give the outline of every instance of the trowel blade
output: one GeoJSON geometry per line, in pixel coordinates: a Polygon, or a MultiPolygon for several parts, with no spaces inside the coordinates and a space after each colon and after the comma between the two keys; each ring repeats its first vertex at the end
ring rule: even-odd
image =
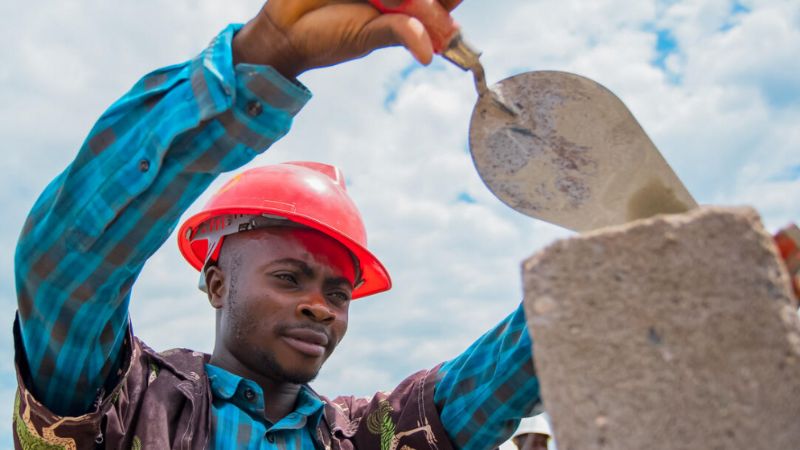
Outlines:
{"type": "Polygon", "coordinates": [[[539,71],[525,73],[508,78],[492,87],[518,111],[518,116],[510,116],[485,95],[479,100],[473,112],[470,128],[470,149],[474,163],[482,180],[499,199],[521,213],[577,231],[585,231],[623,223],[661,213],[680,213],[698,205],[625,105],[609,90],[590,79],[564,72],[539,71]]]}

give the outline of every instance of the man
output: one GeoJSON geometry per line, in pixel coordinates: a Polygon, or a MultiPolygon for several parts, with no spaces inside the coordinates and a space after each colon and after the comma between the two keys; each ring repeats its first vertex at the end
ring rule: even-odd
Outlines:
{"type": "Polygon", "coordinates": [[[202,272],[201,286],[217,316],[215,348],[211,356],[188,351],[156,353],[133,336],[127,310],[132,286],[148,257],[167,239],[181,215],[218,174],[241,167],[285,134],[310,93],[294,79],[302,72],[360,57],[379,47],[402,44],[423,64],[431,61],[433,45],[424,25],[447,19],[459,0],[421,0],[417,17],[380,13],[366,2],[334,0],[270,0],[248,25],[227,27],[196,59],[149,73],[99,119],[72,164],[47,187],[34,206],[20,236],[15,261],[19,310],[15,328],[19,389],[13,422],[16,448],[322,448],[403,449],[492,448],[505,440],[538,400],[538,384],[533,372],[530,343],[521,307],[455,359],[409,377],[390,393],[380,393],[369,399],[320,397],[307,386],[346,332],[350,300],[390,288],[387,271],[368,250],[359,214],[347,197],[341,173],[334,167],[315,163],[280,164],[244,172],[221,189],[201,213],[187,220],[180,230],[180,251],[202,272]]]}
{"type": "Polygon", "coordinates": [[[549,425],[544,415],[538,415],[533,417],[523,418],[520,422],[519,426],[512,436],[511,440],[518,450],[548,450],[551,439],[551,433],[549,425]]]}

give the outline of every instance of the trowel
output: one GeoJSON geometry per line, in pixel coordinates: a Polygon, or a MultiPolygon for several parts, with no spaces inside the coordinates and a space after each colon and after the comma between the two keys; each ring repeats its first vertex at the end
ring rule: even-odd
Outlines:
{"type": "MultiPolygon", "coordinates": [[[[525,73],[507,78],[491,88],[503,100],[511,99],[516,115],[509,115],[506,107],[498,107],[496,99],[482,95],[473,111],[470,128],[470,150],[476,168],[487,187],[502,201],[518,212],[576,231],[586,231],[646,218],[660,214],[682,213],[699,206],[626,106],[608,89],[588,78],[564,72],[539,71],[525,73]]],[[[800,228],[792,223],[775,234],[776,247],[785,264],[796,298],[800,299],[800,228]]]]}
{"type": "MultiPolygon", "coordinates": [[[[488,87],[479,52],[465,40],[456,23],[450,17],[437,17],[426,24],[436,52],[462,69],[472,72],[478,96],[471,120],[469,139],[472,158],[482,181],[500,200],[521,213],[577,231],[585,231],[666,212],[684,212],[698,205],[694,200],[625,106],[612,92],[594,81],[571,73],[554,71],[532,71],[511,77],[488,87]]],[[[420,16],[418,9],[427,7],[422,0],[369,0],[381,12],[420,16]]]]}
{"type": "MultiPolygon", "coordinates": [[[[505,108],[496,106],[498,100],[482,95],[473,111],[470,128],[470,149],[474,164],[483,182],[499,199],[518,212],[576,231],[587,231],[662,214],[681,213],[697,207],[697,203],[628,109],[616,95],[593,80],[565,72],[541,71],[525,73],[507,78],[491,88],[500,98],[513,100],[514,117],[505,108]]],[[[775,241],[779,253],[785,263],[796,297],[800,300],[800,229],[793,223],[776,233],[775,241]]]]}
{"type": "Polygon", "coordinates": [[[699,206],[627,108],[611,91],[590,79],[566,72],[539,71],[525,73],[505,79],[492,88],[506,99],[512,99],[518,114],[512,117],[485,97],[480,98],[472,114],[469,139],[472,158],[482,180],[499,199],[517,211],[576,231],[585,231],[665,213],[680,213],[699,206]]]}

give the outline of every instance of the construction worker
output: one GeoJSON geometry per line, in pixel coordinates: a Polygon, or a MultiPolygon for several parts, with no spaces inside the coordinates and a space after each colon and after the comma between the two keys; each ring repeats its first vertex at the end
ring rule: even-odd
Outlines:
{"type": "Polygon", "coordinates": [[[551,433],[549,424],[543,414],[535,416],[521,419],[519,426],[512,436],[511,440],[518,450],[548,450],[551,439],[551,433]]]}
{"type": "Polygon", "coordinates": [[[336,167],[315,163],[289,163],[262,167],[241,173],[216,193],[202,211],[185,222],[178,231],[180,252],[201,272],[201,286],[216,313],[215,346],[211,356],[182,349],[157,354],[134,336],[127,312],[132,286],[146,261],[170,235],[185,210],[220,173],[241,167],[288,132],[292,119],[311,95],[295,78],[304,71],[360,57],[380,47],[402,44],[423,64],[431,61],[433,45],[424,25],[447,19],[459,0],[421,0],[416,16],[381,14],[367,2],[341,0],[270,0],[248,24],[227,26],[195,59],[149,73],[101,116],[71,164],[46,187],[27,218],[16,249],[15,266],[19,308],[14,327],[19,388],[14,415],[15,448],[81,449],[96,448],[155,449],[247,448],[470,449],[494,448],[509,437],[520,419],[532,411],[539,397],[524,314],[520,307],[456,358],[408,377],[393,390],[365,399],[350,397],[324,398],[307,386],[347,331],[350,301],[391,288],[388,272],[366,246],[366,236],[359,213],[346,194],[343,176],[336,167]]]}

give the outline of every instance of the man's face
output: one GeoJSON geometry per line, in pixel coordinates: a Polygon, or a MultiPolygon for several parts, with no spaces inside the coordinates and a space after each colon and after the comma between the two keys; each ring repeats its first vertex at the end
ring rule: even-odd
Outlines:
{"type": "Polygon", "coordinates": [[[519,450],[547,450],[548,444],[549,436],[538,433],[528,433],[515,436],[512,440],[513,442],[519,450]]]}
{"type": "Polygon", "coordinates": [[[244,376],[257,375],[281,382],[301,384],[312,380],[343,337],[347,329],[349,305],[355,276],[353,260],[349,252],[338,242],[315,230],[291,228],[265,228],[226,237],[217,267],[208,269],[219,273],[206,275],[212,305],[218,309],[217,328],[217,347],[215,357],[220,349],[228,370],[233,369],[244,376]]]}

